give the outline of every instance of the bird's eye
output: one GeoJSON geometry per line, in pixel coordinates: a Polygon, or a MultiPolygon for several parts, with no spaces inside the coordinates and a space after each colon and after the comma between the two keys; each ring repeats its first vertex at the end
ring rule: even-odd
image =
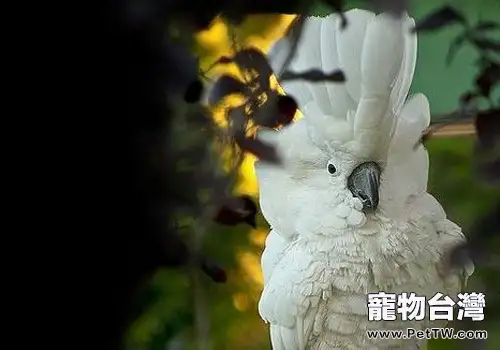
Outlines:
{"type": "Polygon", "coordinates": [[[332,175],[336,173],[337,171],[337,170],[334,164],[330,163],[328,163],[327,167],[328,173],[330,173],[332,175]]]}

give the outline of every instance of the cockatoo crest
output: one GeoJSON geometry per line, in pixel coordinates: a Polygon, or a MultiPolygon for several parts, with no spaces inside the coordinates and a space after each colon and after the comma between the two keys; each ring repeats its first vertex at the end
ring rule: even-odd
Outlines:
{"type": "MultiPolygon", "coordinates": [[[[340,16],[333,14],[327,17],[308,17],[305,21],[299,46],[288,69],[295,72],[313,69],[319,69],[327,73],[339,69],[344,73],[347,79],[346,83],[324,82],[288,81],[281,83],[286,93],[295,97],[303,113],[307,116],[308,130],[311,139],[318,147],[325,148],[331,142],[336,148],[340,145],[366,157],[382,157],[385,153],[395,125],[395,116],[399,115],[408,93],[416,64],[417,40],[415,35],[410,33],[410,29],[415,23],[410,17],[395,18],[388,14],[376,15],[368,11],[356,9],[346,12],[348,26],[343,31],[340,27],[340,16]],[[333,117],[337,121],[332,123],[333,117]]],[[[278,72],[288,54],[289,38],[284,38],[276,43],[270,54],[271,67],[278,72]]]]}
{"type": "MultiPolygon", "coordinates": [[[[268,207],[270,201],[262,200],[269,192],[276,193],[277,187],[287,182],[285,174],[293,168],[300,173],[307,168],[326,164],[333,154],[337,157],[352,155],[344,162],[376,161],[384,170],[390,161],[396,166],[398,173],[413,172],[418,168],[418,174],[413,174],[406,185],[400,187],[396,184],[381,194],[381,199],[397,196],[402,200],[411,195],[426,190],[428,161],[426,151],[422,148],[415,151],[413,147],[430,122],[429,106],[426,97],[419,94],[405,104],[416,65],[417,37],[411,31],[415,21],[406,15],[400,18],[385,14],[376,15],[366,10],[355,9],[345,13],[349,25],[341,30],[340,17],[335,14],[325,17],[306,17],[301,38],[288,70],[296,72],[318,69],[326,73],[340,69],[346,77],[346,82],[311,82],[302,80],[280,81],[279,73],[277,77],[285,92],[296,99],[304,118],[278,131],[264,130],[258,136],[276,145],[288,168],[282,170],[257,163],[257,173],[261,189],[261,206],[268,207]],[[404,159],[405,163],[402,167],[396,164],[404,159]],[[274,190],[266,191],[266,186],[273,186],[274,190]]],[[[290,38],[284,37],[273,46],[269,55],[270,64],[275,72],[279,72],[288,54],[291,46],[290,38]]],[[[270,215],[278,221],[285,222],[284,215],[270,215]]],[[[393,170],[390,169],[383,174],[389,181],[393,170]]],[[[385,209],[392,205],[396,209],[395,201],[385,202],[385,209]]]]}

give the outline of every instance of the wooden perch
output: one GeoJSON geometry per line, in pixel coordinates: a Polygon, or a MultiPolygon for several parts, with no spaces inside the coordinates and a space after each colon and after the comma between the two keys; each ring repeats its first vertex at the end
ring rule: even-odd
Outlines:
{"type": "Polygon", "coordinates": [[[462,122],[450,123],[442,125],[436,124],[431,126],[427,129],[425,133],[428,134],[428,138],[447,138],[465,136],[470,136],[475,135],[476,132],[474,124],[471,120],[466,122],[462,122]]]}

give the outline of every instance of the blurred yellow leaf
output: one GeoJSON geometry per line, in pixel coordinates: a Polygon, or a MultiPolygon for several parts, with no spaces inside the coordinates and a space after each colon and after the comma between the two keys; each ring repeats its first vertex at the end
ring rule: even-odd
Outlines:
{"type": "Polygon", "coordinates": [[[248,309],[250,302],[250,301],[247,294],[243,293],[237,293],[233,295],[233,304],[236,309],[241,312],[242,312],[248,309]]]}
{"type": "Polygon", "coordinates": [[[268,231],[266,230],[259,229],[255,229],[250,232],[250,239],[252,242],[254,244],[259,247],[263,247],[264,246],[268,231]]]}
{"type": "Polygon", "coordinates": [[[238,258],[239,264],[246,275],[250,277],[253,282],[257,284],[259,288],[263,286],[263,276],[262,271],[260,265],[260,257],[254,253],[246,251],[247,252],[242,252],[238,254],[238,258]]]}
{"type": "Polygon", "coordinates": [[[195,38],[196,43],[195,52],[200,56],[202,68],[207,68],[206,65],[211,57],[214,61],[218,57],[232,54],[231,36],[234,36],[238,44],[244,46],[253,46],[267,52],[273,42],[283,36],[283,34],[295,17],[295,15],[287,15],[276,14],[272,15],[257,15],[249,16],[239,27],[235,27],[232,33],[221,18],[217,18],[209,29],[199,32],[195,38]]]}

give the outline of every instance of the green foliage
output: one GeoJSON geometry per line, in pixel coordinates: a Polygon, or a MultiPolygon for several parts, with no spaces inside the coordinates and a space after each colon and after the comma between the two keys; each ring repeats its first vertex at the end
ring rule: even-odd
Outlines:
{"type": "MultiPolygon", "coordinates": [[[[477,219],[482,217],[494,204],[500,197],[500,190],[481,183],[476,180],[472,171],[473,138],[457,138],[455,139],[440,139],[432,140],[426,145],[430,155],[430,166],[428,191],[438,199],[445,209],[450,219],[462,226],[466,235],[468,234],[468,228],[472,226],[477,219]]],[[[490,338],[487,344],[487,349],[497,349],[500,344],[500,338],[494,330],[498,328],[498,322],[489,322],[486,316],[486,320],[478,325],[478,329],[488,329],[490,338]]],[[[463,348],[462,342],[454,340],[431,340],[427,348],[429,350],[458,350],[463,348]]],[[[476,267],[476,271],[468,283],[475,286],[481,278],[490,280],[497,272],[490,267],[486,268],[476,267]]],[[[488,313],[489,298],[493,302],[493,295],[486,294],[486,315],[488,313]]],[[[500,290],[500,284],[496,278],[496,284],[491,286],[494,291],[500,290]]],[[[498,252],[500,247],[491,247],[498,252]]]]}
{"type": "Polygon", "coordinates": [[[152,279],[142,292],[139,301],[140,306],[143,311],[140,317],[135,321],[131,327],[126,340],[127,349],[132,350],[164,350],[166,342],[174,337],[192,323],[192,310],[189,306],[189,293],[187,293],[189,286],[187,276],[180,271],[164,270],[160,270],[152,279]]]}
{"type": "Polygon", "coordinates": [[[473,221],[485,214],[500,195],[500,191],[496,188],[482,183],[476,180],[474,174],[472,164],[473,140],[470,138],[459,138],[455,139],[441,139],[433,140],[426,145],[430,154],[429,188],[429,192],[434,195],[447,210],[449,217],[464,227],[469,227],[475,222],[473,221]]]}

